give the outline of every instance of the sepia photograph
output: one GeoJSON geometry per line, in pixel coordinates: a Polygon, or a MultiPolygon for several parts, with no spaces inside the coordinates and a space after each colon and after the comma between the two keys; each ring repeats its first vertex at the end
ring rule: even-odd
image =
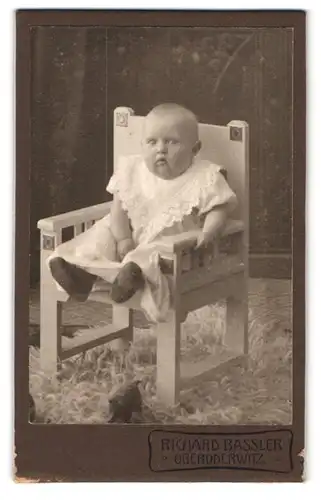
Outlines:
{"type": "Polygon", "coordinates": [[[292,425],[292,254],[293,84],[293,29],[285,27],[209,27],[49,26],[31,28],[30,186],[29,295],[29,421],[37,424],[97,424],[272,425],[292,425]]]}

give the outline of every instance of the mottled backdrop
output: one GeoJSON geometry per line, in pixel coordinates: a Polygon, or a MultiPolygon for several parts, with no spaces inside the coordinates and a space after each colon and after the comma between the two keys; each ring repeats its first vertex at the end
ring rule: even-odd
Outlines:
{"type": "Polygon", "coordinates": [[[112,172],[112,129],[113,109],[120,105],[132,107],[137,114],[144,114],[155,104],[166,101],[176,101],[191,108],[203,122],[225,124],[234,119],[246,120],[250,125],[250,231],[251,275],[263,277],[290,277],[291,263],[292,129],[292,29],[144,28],[68,28],[42,27],[33,29],[32,74],[32,139],[30,245],[31,285],[35,286],[39,280],[39,236],[36,226],[37,219],[106,200],[105,186],[112,172]]]}

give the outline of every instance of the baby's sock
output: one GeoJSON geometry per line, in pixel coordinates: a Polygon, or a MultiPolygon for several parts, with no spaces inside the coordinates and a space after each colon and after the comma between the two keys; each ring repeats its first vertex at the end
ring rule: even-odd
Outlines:
{"type": "Polygon", "coordinates": [[[88,297],[95,281],[96,277],[88,273],[84,270],[66,261],[60,257],[55,257],[49,261],[49,266],[53,277],[60,286],[68,293],[70,297],[80,301],[85,301],[88,297]]]}
{"type": "Polygon", "coordinates": [[[111,298],[114,302],[118,303],[122,303],[128,300],[135,294],[137,290],[143,288],[144,284],[144,279],[142,271],[140,267],[136,263],[132,262],[128,262],[122,267],[117,276],[112,286],[111,291],[111,298]]]}

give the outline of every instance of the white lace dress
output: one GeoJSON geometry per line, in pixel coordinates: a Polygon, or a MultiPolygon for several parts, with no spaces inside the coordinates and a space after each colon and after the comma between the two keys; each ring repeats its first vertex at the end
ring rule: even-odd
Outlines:
{"type": "Polygon", "coordinates": [[[145,278],[145,287],[124,305],[131,307],[141,307],[152,321],[165,321],[170,309],[170,279],[162,274],[159,267],[160,247],[160,239],[170,235],[201,228],[201,217],[214,207],[226,203],[232,210],[236,203],[236,196],[220,173],[220,167],[208,161],[195,159],[191,167],[177,178],[170,180],[163,180],[149,172],[141,156],[122,157],[106,189],[111,193],[117,193],[124,209],[128,214],[132,228],[136,248],[127,254],[123,261],[119,263],[114,239],[110,230],[110,218],[108,214],[88,230],[71,240],[58,246],[50,258],[58,255],[112,284],[123,263],[134,261],[142,268],[145,278]]]}

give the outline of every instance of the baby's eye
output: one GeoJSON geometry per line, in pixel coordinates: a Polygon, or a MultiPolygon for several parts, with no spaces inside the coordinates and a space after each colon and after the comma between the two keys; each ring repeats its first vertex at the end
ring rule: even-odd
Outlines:
{"type": "Polygon", "coordinates": [[[179,141],[176,139],[169,139],[168,138],[167,143],[171,145],[175,145],[179,144],[179,141]]]}
{"type": "Polygon", "coordinates": [[[146,141],[148,145],[150,145],[154,146],[156,144],[156,140],[151,138],[150,139],[146,139],[148,140],[146,141]]]}

